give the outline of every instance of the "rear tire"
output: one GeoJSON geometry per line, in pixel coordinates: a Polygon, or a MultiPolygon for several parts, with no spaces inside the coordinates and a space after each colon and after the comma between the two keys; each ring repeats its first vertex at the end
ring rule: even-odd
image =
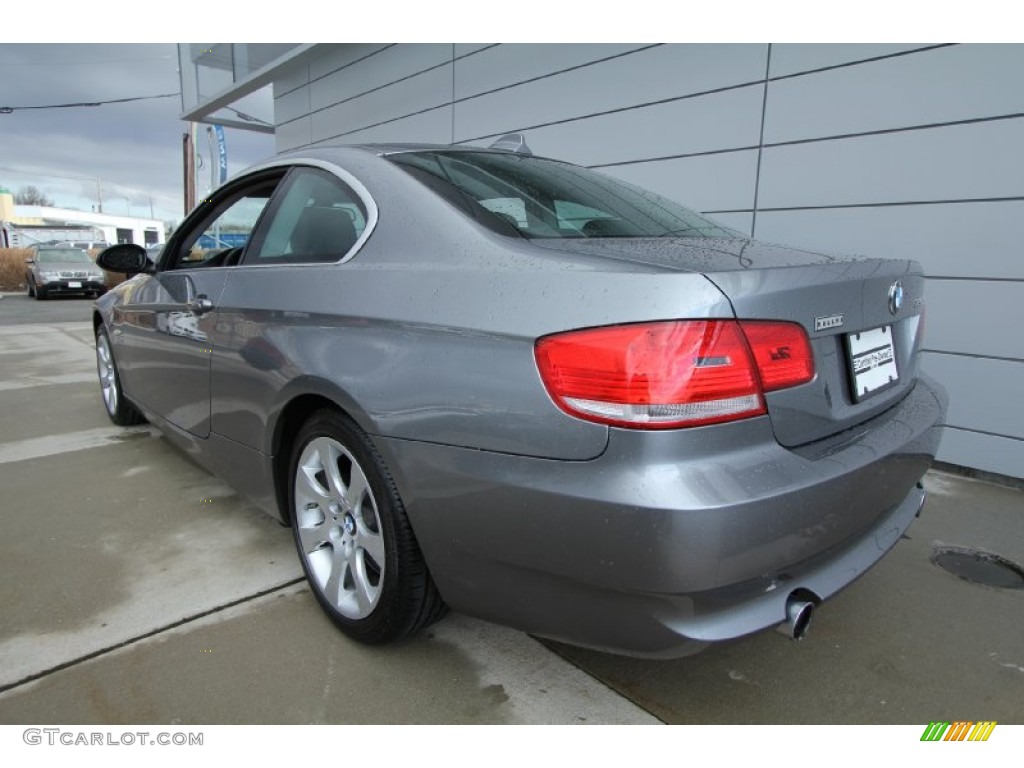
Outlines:
{"type": "Polygon", "coordinates": [[[102,398],[109,417],[114,424],[121,426],[129,426],[142,423],[146,420],[137,409],[124,398],[117,369],[109,339],[106,330],[102,327],[97,331],[96,338],[97,369],[101,390],[102,398]]]}
{"type": "Polygon", "coordinates": [[[293,444],[289,467],[288,495],[293,533],[299,557],[315,598],[333,622],[352,639],[369,644],[383,644],[411,635],[442,617],[448,611],[426,567],[396,487],[379,453],[359,427],[340,413],[327,409],[316,412],[302,427],[293,444]]]}

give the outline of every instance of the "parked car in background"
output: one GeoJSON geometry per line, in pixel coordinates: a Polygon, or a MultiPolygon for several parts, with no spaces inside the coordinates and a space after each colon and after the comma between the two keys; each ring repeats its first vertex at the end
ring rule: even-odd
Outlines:
{"type": "Polygon", "coordinates": [[[26,277],[28,295],[39,300],[45,299],[52,295],[65,294],[80,294],[96,297],[101,296],[106,290],[104,274],[83,249],[64,246],[31,246],[26,277]]]}
{"type": "Polygon", "coordinates": [[[685,655],[707,644],[784,624],[795,638],[805,633],[813,608],[864,573],[898,541],[925,503],[920,479],[935,455],[947,402],[942,387],[919,371],[925,284],[920,265],[910,260],[845,258],[759,243],[657,195],[585,168],[532,156],[518,139],[514,150],[418,145],[315,147],[281,156],[243,173],[210,196],[173,234],[155,264],[140,245],[115,245],[98,257],[103,268],[136,275],[97,301],[93,317],[102,400],[117,425],[148,419],[188,453],[290,527],[313,594],[333,621],[358,641],[381,643],[409,635],[442,615],[445,606],[550,638],[611,651],[658,657],[685,655]]]}

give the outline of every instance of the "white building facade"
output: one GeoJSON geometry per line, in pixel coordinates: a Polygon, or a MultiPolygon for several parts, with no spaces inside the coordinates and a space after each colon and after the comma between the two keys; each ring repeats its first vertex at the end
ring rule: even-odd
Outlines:
{"type": "Polygon", "coordinates": [[[16,205],[10,192],[0,191],[0,247],[22,248],[54,240],[63,241],[113,244],[130,242],[146,246],[165,242],[164,223],[159,220],[106,214],[70,209],[31,205],[16,205]]]}
{"type": "Polygon", "coordinates": [[[918,260],[928,276],[924,368],[948,387],[951,400],[940,461],[1017,478],[1024,477],[1024,253],[1024,45],[848,45],[764,44],[574,45],[362,44],[281,46],[254,68],[242,45],[181,46],[184,118],[220,122],[216,112],[268,84],[273,90],[273,130],[279,151],[330,143],[405,141],[486,145],[505,132],[524,132],[532,151],[599,169],[672,197],[758,239],[826,251],[918,260]],[[203,92],[203,69],[217,66],[222,75],[216,92],[203,92]]]}

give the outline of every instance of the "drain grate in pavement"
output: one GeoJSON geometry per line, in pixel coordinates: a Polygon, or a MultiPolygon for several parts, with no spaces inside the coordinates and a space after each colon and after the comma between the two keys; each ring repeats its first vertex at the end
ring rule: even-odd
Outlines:
{"type": "Polygon", "coordinates": [[[972,549],[942,546],[936,546],[931,557],[932,562],[961,579],[994,587],[1017,589],[1024,588],[1024,568],[1001,556],[972,549]]]}

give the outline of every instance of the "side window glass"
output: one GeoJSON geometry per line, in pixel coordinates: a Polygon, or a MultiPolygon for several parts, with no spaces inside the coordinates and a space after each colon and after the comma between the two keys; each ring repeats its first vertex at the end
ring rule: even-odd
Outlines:
{"type": "Polygon", "coordinates": [[[480,204],[488,210],[502,217],[519,228],[524,228],[528,226],[526,205],[523,199],[515,197],[495,198],[480,200],[480,204]]]}
{"type": "Polygon", "coordinates": [[[554,203],[558,221],[558,226],[560,230],[575,232],[581,231],[588,224],[596,220],[613,218],[611,214],[588,206],[573,202],[555,199],[554,203]]]}
{"type": "Polygon", "coordinates": [[[200,230],[186,240],[172,268],[182,269],[200,267],[231,266],[238,263],[255,227],[273,192],[275,185],[271,184],[250,191],[236,199],[200,230]]]}
{"type": "Polygon", "coordinates": [[[339,179],[321,170],[308,168],[296,171],[292,176],[261,242],[245,254],[245,264],[306,263],[338,261],[353,248],[366,227],[366,209],[358,195],[339,179]]]}

